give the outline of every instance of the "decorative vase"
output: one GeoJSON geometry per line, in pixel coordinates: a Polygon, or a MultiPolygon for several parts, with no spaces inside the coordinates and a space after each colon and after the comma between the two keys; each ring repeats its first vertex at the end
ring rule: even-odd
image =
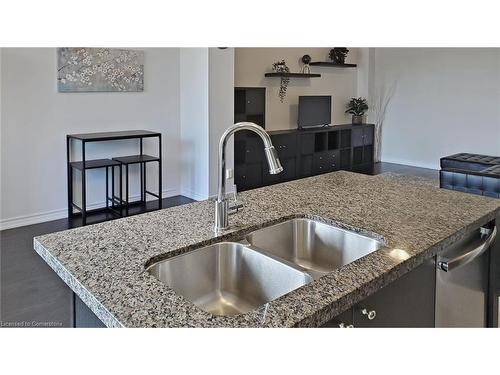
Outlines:
{"type": "Polygon", "coordinates": [[[363,120],[363,116],[361,115],[352,115],[352,124],[357,125],[362,124],[363,120]]]}

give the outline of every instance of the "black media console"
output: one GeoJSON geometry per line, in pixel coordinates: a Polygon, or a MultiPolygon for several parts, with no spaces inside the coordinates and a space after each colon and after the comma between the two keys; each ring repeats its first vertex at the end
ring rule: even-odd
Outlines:
{"type": "Polygon", "coordinates": [[[277,151],[284,169],[282,173],[270,176],[265,158],[262,140],[256,135],[248,131],[242,131],[235,134],[234,147],[234,169],[235,181],[238,191],[243,191],[273,184],[330,172],[338,170],[348,170],[361,171],[371,167],[373,163],[374,153],[374,124],[353,125],[349,124],[311,130],[300,130],[294,129],[268,132],[277,151]]]}

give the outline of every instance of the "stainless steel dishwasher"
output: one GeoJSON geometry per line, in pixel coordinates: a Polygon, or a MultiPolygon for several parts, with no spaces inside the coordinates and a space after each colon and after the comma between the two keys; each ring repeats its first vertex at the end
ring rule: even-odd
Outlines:
{"type": "Polygon", "coordinates": [[[436,304],[435,319],[436,327],[485,327],[487,322],[488,287],[489,275],[489,248],[493,243],[497,234],[497,227],[490,225],[481,228],[451,246],[441,254],[437,256],[436,279],[436,304]]]}

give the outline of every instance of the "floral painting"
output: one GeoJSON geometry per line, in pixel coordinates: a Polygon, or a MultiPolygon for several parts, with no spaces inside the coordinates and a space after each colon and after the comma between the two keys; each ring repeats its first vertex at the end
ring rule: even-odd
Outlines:
{"type": "Polygon", "coordinates": [[[140,92],[144,90],[144,67],[143,65],[144,55],[142,51],[124,49],[102,48],[58,48],[57,54],[58,64],[58,77],[57,79],[59,92],[140,92]]]}

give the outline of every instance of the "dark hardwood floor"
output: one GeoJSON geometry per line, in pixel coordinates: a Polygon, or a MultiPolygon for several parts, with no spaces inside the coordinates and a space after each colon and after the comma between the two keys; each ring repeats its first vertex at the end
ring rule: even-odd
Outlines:
{"type": "Polygon", "coordinates": [[[439,171],[432,169],[416,167],[411,166],[392,163],[380,162],[382,163],[375,163],[372,168],[369,168],[365,173],[373,175],[376,175],[385,173],[390,172],[402,175],[426,178],[430,179],[439,180],[439,171]]]}
{"type": "MultiPolygon", "coordinates": [[[[64,283],[37,254],[33,249],[33,237],[45,234],[64,230],[81,226],[81,219],[77,217],[73,219],[63,219],[0,231],[0,323],[2,327],[18,326],[22,327],[41,326],[70,327],[72,320],[73,299],[71,290],[64,283]]],[[[103,212],[90,213],[87,219],[88,224],[114,219],[118,216],[103,212]]],[[[171,207],[192,202],[194,200],[181,196],[163,199],[163,208],[171,207]]],[[[156,209],[158,204],[153,201],[148,203],[146,207],[142,205],[134,205],[130,210],[129,214],[137,214],[156,209]]]]}
{"type": "MultiPolygon", "coordinates": [[[[81,220],[77,218],[72,220],[64,219],[0,231],[0,291],[1,295],[0,304],[0,325],[5,326],[54,326],[67,327],[71,326],[73,303],[72,292],[64,283],[36,253],[33,249],[33,237],[44,234],[81,226],[81,220]]],[[[371,168],[362,172],[373,175],[390,172],[411,176],[438,178],[438,171],[434,170],[387,163],[378,163],[371,168]]],[[[115,215],[100,212],[89,215],[86,223],[91,224],[102,221],[116,219],[115,215]]],[[[192,202],[191,199],[181,196],[163,199],[163,207],[165,208],[192,202]]],[[[137,214],[156,208],[155,203],[151,201],[145,209],[141,204],[130,209],[130,214],[137,214]]]]}

